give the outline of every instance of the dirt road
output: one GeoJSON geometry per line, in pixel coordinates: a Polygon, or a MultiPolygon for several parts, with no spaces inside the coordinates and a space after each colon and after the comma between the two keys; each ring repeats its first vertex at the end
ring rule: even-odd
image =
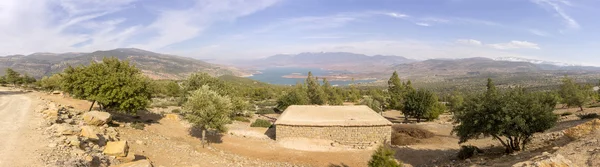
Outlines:
{"type": "Polygon", "coordinates": [[[28,95],[18,91],[10,91],[5,88],[0,88],[0,167],[17,166],[43,166],[39,157],[40,156],[39,151],[44,148],[43,142],[43,138],[40,133],[41,121],[39,117],[33,110],[36,101],[32,100],[28,95]]]}

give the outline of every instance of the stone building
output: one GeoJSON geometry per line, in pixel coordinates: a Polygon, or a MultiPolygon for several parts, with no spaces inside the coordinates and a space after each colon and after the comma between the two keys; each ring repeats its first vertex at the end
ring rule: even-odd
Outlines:
{"type": "Polygon", "coordinates": [[[325,140],[330,141],[333,146],[337,145],[354,148],[365,148],[378,145],[384,142],[389,142],[391,137],[391,129],[392,123],[368,107],[363,105],[359,106],[323,106],[301,105],[294,105],[288,107],[278,119],[275,123],[276,131],[276,140],[303,138],[325,140]]]}

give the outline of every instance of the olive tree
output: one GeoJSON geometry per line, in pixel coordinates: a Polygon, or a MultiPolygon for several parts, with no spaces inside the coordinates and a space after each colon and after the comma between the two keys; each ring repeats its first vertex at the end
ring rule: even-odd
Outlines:
{"type": "Polygon", "coordinates": [[[405,117],[412,117],[417,119],[417,122],[419,122],[424,118],[430,120],[437,119],[440,114],[444,112],[445,108],[441,103],[439,103],[436,95],[430,91],[426,90],[418,89],[420,90],[412,90],[407,93],[403,105],[403,109],[402,111],[405,117]]]}
{"type": "Polygon", "coordinates": [[[495,89],[490,89],[484,94],[472,97],[465,101],[461,110],[455,112],[454,121],[457,125],[454,127],[452,132],[457,135],[460,139],[459,143],[463,143],[469,140],[484,137],[492,137],[500,142],[506,148],[506,152],[509,153],[525,149],[527,143],[530,141],[533,134],[544,131],[556,125],[558,117],[552,113],[556,104],[556,98],[549,93],[529,93],[520,88],[516,88],[504,93],[497,92],[495,89]]]}
{"type": "Polygon", "coordinates": [[[185,118],[197,127],[201,128],[202,132],[202,142],[205,143],[205,136],[206,130],[212,129],[220,132],[224,132],[227,130],[225,125],[230,122],[230,115],[232,111],[233,107],[231,100],[227,96],[223,96],[216,92],[212,90],[206,84],[198,89],[191,92],[187,100],[183,106],[185,118]]]}
{"type": "Polygon", "coordinates": [[[98,103],[102,109],[110,109],[131,114],[135,114],[137,110],[145,108],[149,102],[151,95],[149,89],[149,80],[141,74],[140,70],[133,66],[127,61],[121,61],[116,58],[104,58],[101,63],[92,62],[87,66],[81,66],[74,68],[70,66],[63,71],[62,78],[63,76],[61,87],[63,91],[67,92],[77,98],[84,99],[92,102],[90,111],[95,103],[98,103]]]}

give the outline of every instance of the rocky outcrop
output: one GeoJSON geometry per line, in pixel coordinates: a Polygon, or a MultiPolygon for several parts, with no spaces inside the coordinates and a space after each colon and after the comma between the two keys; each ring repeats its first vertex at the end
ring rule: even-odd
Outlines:
{"type": "Polygon", "coordinates": [[[101,126],[111,121],[111,115],[107,112],[93,111],[92,111],[85,113],[83,116],[83,121],[84,121],[86,125],[90,125],[101,126]]]}
{"type": "MultiPolygon", "coordinates": [[[[86,113],[82,111],[76,110],[69,106],[63,106],[50,102],[37,106],[36,111],[40,113],[46,120],[48,126],[43,133],[48,136],[48,143],[49,151],[44,153],[42,161],[46,162],[48,166],[90,166],[105,167],[117,165],[124,163],[129,163],[135,161],[135,155],[132,153],[128,153],[128,146],[126,141],[119,141],[119,132],[113,127],[109,127],[107,123],[111,121],[111,117],[109,113],[96,111],[86,113]]],[[[150,161],[141,161],[133,165],[141,166],[150,164],[150,161]]]]}
{"type": "Polygon", "coordinates": [[[540,156],[535,157],[530,160],[518,163],[512,166],[515,167],[577,167],[570,160],[559,154],[554,155],[546,152],[544,152],[544,154],[540,156]]]}
{"type": "Polygon", "coordinates": [[[564,130],[565,135],[570,138],[574,140],[581,138],[591,133],[596,130],[600,130],[600,119],[594,119],[583,124],[564,130]]]}

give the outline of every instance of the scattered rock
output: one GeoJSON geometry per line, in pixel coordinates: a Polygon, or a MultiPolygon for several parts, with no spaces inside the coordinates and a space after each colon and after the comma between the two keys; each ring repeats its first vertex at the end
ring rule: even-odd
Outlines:
{"type": "Polygon", "coordinates": [[[92,111],[91,111],[84,114],[83,115],[83,119],[85,123],[85,124],[90,125],[101,126],[111,121],[111,116],[108,112],[92,111]]]}
{"type": "Polygon", "coordinates": [[[95,127],[89,126],[82,126],[81,129],[81,136],[86,138],[92,141],[96,141],[100,140],[98,134],[94,128],[95,127]]]}
{"type": "Polygon", "coordinates": [[[111,156],[116,156],[123,157],[127,156],[128,148],[128,146],[127,141],[119,141],[115,142],[108,142],[105,147],[103,153],[103,154],[111,156]]]}
{"type": "Polygon", "coordinates": [[[521,162],[514,165],[512,166],[515,167],[571,167],[575,165],[572,162],[561,155],[559,154],[555,154],[557,155],[547,155],[537,156],[528,161],[521,162]]]}
{"type": "Polygon", "coordinates": [[[115,167],[152,167],[152,165],[150,161],[148,160],[138,160],[140,161],[136,161],[122,164],[114,166],[115,167]]]}
{"type": "Polygon", "coordinates": [[[129,154],[125,157],[117,157],[116,159],[122,163],[126,163],[133,162],[135,159],[135,154],[131,153],[127,153],[129,154]]]}
{"type": "Polygon", "coordinates": [[[68,143],[72,146],[80,147],[81,143],[81,142],[78,136],[69,136],[67,139],[68,143]]]}
{"type": "Polygon", "coordinates": [[[77,128],[67,124],[60,124],[57,128],[57,133],[58,133],[62,135],[74,135],[79,133],[80,131],[80,129],[77,129],[77,128]]]}

